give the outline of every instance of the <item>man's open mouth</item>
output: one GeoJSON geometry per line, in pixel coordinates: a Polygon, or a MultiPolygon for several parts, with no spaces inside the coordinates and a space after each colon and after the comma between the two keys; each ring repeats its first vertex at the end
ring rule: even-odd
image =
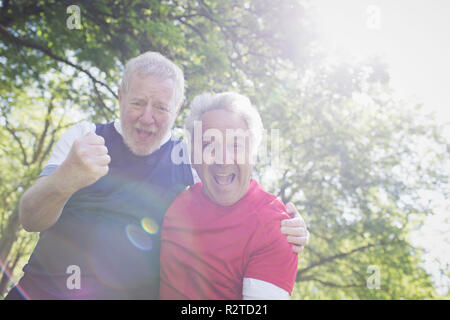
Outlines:
{"type": "Polygon", "coordinates": [[[153,132],[140,129],[135,128],[139,138],[142,139],[147,139],[154,134],[153,133],[153,132]]]}
{"type": "Polygon", "coordinates": [[[230,173],[232,174],[214,174],[213,176],[216,183],[220,185],[225,186],[231,184],[234,180],[236,176],[234,173],[230,173]]]}

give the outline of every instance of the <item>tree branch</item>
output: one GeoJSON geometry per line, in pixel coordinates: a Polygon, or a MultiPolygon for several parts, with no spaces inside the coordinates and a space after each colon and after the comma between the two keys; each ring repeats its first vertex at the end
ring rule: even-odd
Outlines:
{"type": "Polygon", "coordinates": [[[29,40],[21,39],[15,36],[10,32],[2,25],[0,25],[0,34],[4,36],[8,40],[16,44],[41,51],[43,53],[54,60],[62,62],[82,72],[88,76],[94,83],[97,83],[103,86],[117,99],[117,94],[105,83],[97,79],[87,70],[53,53],[50,49],[29,40]]]}
{"type": "Polygon", "coordinates": [[[326,281],[321,280],[316,278],[311,278],[308,280],[313,281],[315,281],[327,286],[335,288],[351,288],[360,287],[358,288],[366,287],[366,284],[350,284],[346,285],[342,284],[338,284],[326,281]]]}
{"type": "Polygon", "coordinates": [[[5,129],[11,134],[13,138],[18,144],[22,154],[23,160],[22,158],[22,163],[24,166],[28,166],[29,165],[26,151],[20,139],[17,135],[15,130],[13,128],[9,127],[9,120],[8,122],[7,117],[4,113],[3,115],[5,118],[5,129]]]}
{"type": "Polygon", "coordinates": [[[298,279],[301,279],[301,274],[306,272],[315,267],[329,262],[334,260],[343,258],[352,254],[356,252],[362,251],[372,247],[380,245],[381,244],[369,244],[358,248],[356,248],[348,252],[342,253],[332,256],[324,258],[314,263],[303,269],[298,271],[297,276],[298,279]]]}
{"type": "Polygon", "coordinates": [[[47,113],[44,124],[44,128],[34,149],[32,161],[34,163],[37,159],[42,150],[43,144],[48,131],[48,129],[50,125],[50,118],[52,111],[55,108],[51,100],[47,108],[47,113]]]}

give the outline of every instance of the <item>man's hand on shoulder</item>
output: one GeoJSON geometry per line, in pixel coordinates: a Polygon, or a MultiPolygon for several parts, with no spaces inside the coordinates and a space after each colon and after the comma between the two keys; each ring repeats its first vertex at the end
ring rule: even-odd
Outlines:
{"type": "Polygon", "coordinates": [[[301,253],[309,241],[309,232],[307,229],[306,223],[298,212],[294,205],[291,202],[286,205],[287,213],[293,218],[281,220],[281,233],[285,234],[288,242],[292,244],[293,251],[297,253],[301,253]]]}

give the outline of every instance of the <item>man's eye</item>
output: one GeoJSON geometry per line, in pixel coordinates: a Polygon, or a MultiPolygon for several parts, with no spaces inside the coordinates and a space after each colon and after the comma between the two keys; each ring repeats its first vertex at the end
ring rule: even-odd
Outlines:
{"type": "Polygon", "coordinates": [[[166,112],[170,110],[166,107],[161,105],[157,105],[156,108],[157,109],[161,111],[165,111],[166,112]]]}

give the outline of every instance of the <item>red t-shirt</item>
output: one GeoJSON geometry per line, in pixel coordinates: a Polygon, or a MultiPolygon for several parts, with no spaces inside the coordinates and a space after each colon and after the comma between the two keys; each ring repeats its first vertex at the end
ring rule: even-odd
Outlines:
{"type": "Polygon", "coordinates": [[[221,206],[211,201],[202,191],[202,184],[198,183],[178,196],[166,213],[162,227],[161,248],[161,276],[160,299],[242,299],[243,278],[253,278],[272,283],[292,294],[297,271],[298,257],[280,230],[280,221],[288,217],[285,207],[275,196],[266,192],[256,181],[252,180],[248,191],[245,196],[232,206],[221,206]]]}

